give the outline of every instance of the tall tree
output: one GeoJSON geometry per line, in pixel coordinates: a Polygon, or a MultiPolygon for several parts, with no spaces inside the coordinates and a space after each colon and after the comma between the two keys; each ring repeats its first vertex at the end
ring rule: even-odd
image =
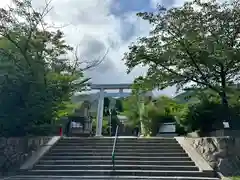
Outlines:
{"type": "Polygon", "coordinates": [[[124,60],[126,60],[126,64],[129,72],[136,66],[141,64],[149,66],[147,76],[138,78],[152,88],[164,88],[175,85],[179,89],[186,85],[192,86],[194,88],[209,88],[216,92],[221,97],[223,106],[228,110],[228,100],[226,92],[229,85],[238,82],[240,73],[240,1],[236,0],[221,3],[215,0],[205,1],[195,0],[192,2],[187,2],[181,7],[168,9],[158,6],[158,11],[153,13],[143,12],[145,13],[138,13],[139,16],[148,21],[153,27],[148,37],[140,38],[138,42],[130,46],[129,52],[125,54],[124,60]]]}
{"type": "Polygon", "coordinates": [[[4,135],[25,135],[31,127],[46,123],[51,125],[59,116],[59,112],[66,108],[68,102],[75,91],[80,91],[86,87],[86,83],[88,79],[83,78],[83,70],[92,66],[88,65],[84,68],[80,67],[82,64],[77,57],[73,59],[67,58],[69,53],[73,53],[74,49],[67,44],[64,39],[64,34],[60,30],[52,29],[47,29],[48,25],[43,19],[51,9],[49,1],[45,6],[41,12],[37,11],[32,7],[31,0],[13,0],[13,5],[6,8],[0,8],[0,118],[0,132],[4,135]]]}

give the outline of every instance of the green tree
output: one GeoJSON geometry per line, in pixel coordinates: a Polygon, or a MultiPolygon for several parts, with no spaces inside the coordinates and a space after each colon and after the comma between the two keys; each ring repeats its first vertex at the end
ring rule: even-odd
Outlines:
{"type": "Polygon", "coordinates": [[[177,104],[175,100],[171,98],[165,96],[161,96],[153,103],[149,103],[146,108],[147,112],[147,118],[150,124],[149,126],[151,130],[151,135],[153,135],[153,136],[157,134],[160,126],[164,123],[172,122],[176,122],[175,116],[177,116],[178,112],[182,109],[183,105],[181,104],[177,104]]]}
{"type": "MultiPolygon", "coordinates": [[[[222,104],[221,106],[221,100],[217,94],[210,90],[206,90],[204,91],[195,91],[194,96],[196,100],[190,103],[186,104],[182,106],[183,108],[175,115],[178,117],[177,120],[178,124],[185,129],[186,132],[199,131],[205,135],[209,135],[207,133],[217,129],[219,128],[219,123],[222,123],[218,120],[225,114],[222,104]]],[[[229,112],[232,118],[232,124],[235,128],[239,128],[240,126],[239,119],[240,115],[239,106],[239,94],[237,90],[232,89],[232,90],[229,94],[229,112]]]]}
{"type": "MultiPolygon", "coordinates": [[[[178,89],[188,85],[194,88],[209,88],[217,93],[221,97],[221,101],[228,113],[228,98],[226,92],[228,87],[237,81],[239,77],[240,63],[240,43],[239,39],[240,13],[240,2],[236,0],[221,3],[215,0],[204,2],[197,0],[185,3],[184,6],[178,8],[166,9],[160,6],[158,7],[158,11],[153,13],[143,12],[145,13],[138,13],[139,16],[148,21],[153,27],[149,36],[141,38],[138,42],[130,46],[130,51],[126,53],[124,58],[129,72],[136,66],[141,64],[149,66],[147,76],[138,78],[152,88],[167,88],[165,87],[176,85],[178,89]]],[[[223,118],[231,123],[229,117],[223,118]]]]}
{"type": "Polygon", "coordinates": [[[129,97],[124,99],[123,104],[123,108],[124,110],[123,115],[126,115],[128,117],[129,121],[130,122],[132,126],[134,126],[138,125],[139,121],[139,109],[137,105],[136,106],[137,100],[136,96],[131,96],[129,97]]]}
{"type": "Polygon", "coordinates": [[[78,59],[70,60],[66,55],[74,50],[64,40],[64,35],[60,30],[54,31],[48,31],[46,22],[44,22],[44,18],[50,9],[48,2],[42,12],[38,12],[33,9],[30,0],[14,0],[14,6],[5,9],[0,7],[0,51],[1,55],[0,62],[0,80],[1,84],[0,89],[0,132],[4,135],[25,135],[30,132],[33,133],[31,128],[45,124],[53,124],[61,115],[64,108],[67,108],[70,98],[75,91],[80,91],[85,88],[85,83],[89,80],[83,78],[82,70],[79,66],[78,59]]]}
{"type": "Polygon", "coordinates": [[[156,101],[152,102],[147,99],[145,99],[145,105],[143,115],[142,122],[140,122],[140,115],[139,107],[135,105],[139,102],[138,101],[137,97],[133,95],[126,99],[123,104],[124,108],[124,115],[128,116],[129,121],[129,125],[133,127],[142,125],[145,131],[141,133],[146,136],[149,135],[155,136],[158,132],[159,128],[162,124],[162,123],[171,122],[175,122],[175,115],[176,117],[178,111],[182,108],[182,105],[176,103],[173,99],[163,96],[159,97],[156,101]]]}
{"type": "Polygon", "coordinates": [[[116,99],[116,103],[115,108],[118,110],[116,111],[123,112],[123,110],[122,99],[116,99]]]}
{"type": "Polygon", "coordinates": [[[219,118],[221,118],[222,114],[222,107],[220,103],[206,99],[202,99],[199,103],[189,105],[187,108],[182,110],[184,111],[181,115],[179,121],[180,125],[184,127],[187,132],[200,131],[201,133],[206,135],[206,133],[213,131],[211,130],[216,130],[217,123],[219,123],[219,118]]]}

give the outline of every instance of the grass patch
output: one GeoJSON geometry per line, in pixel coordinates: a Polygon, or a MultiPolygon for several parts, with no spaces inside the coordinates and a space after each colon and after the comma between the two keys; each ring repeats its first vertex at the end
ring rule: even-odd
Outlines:
{"type": "Polygon", "coordinates": [[[229,179],[236,180],[240,180],[240,176],[236,176],[229,179]]]}

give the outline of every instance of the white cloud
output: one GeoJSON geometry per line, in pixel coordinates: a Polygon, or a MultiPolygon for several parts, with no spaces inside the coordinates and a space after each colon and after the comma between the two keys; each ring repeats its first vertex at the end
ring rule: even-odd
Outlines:
{"type": "Polygon", "coordinates": [[[126,75],[126,68],[122,59],[123,55],[128,49],[129,44],[139,36],[148,33],[149,27],[146,23],[137,18],[134,13],[130,13],[126,16],[125,20],[132,24],[137,30],[132,38],[128,40],[128,42],[123,41],[121,37],[121,32],[124,28],[120,22],[121,18],[110,14],[110,10],[111,0],[101,1],[103,0],[53,0],[53,6],[55,8],[51,11],[50,16],[51,21],[58,25],[71,24],[62,29],[65,33],[67,42],[74,46],[80,43],[80,54],[83,59],[93,59],[104,54],[109,47],[109,52],[104,62],[93,70],[85,73],[92,78],[92,82],[97,83],[117,83],[132,82],[135,76],[142,74],[143,69],[141,68],[136,69],[131,75],[126,75]]]}
{"type": "Polygon", "coordinates": [[[12,0],[6,0],[4,1],[0,1],[0,7],[4,7],[12,2],[10,1],[12,0]]]}
{"type": "MultiPolygon", "coordinates": [[[[112,0],[53,0],[52,3],[53,8],[46,20],[52,22],[57,26],[68,25],[62,29],[64,31],[67,42],[74,46],[80,44],[80,55],[85,59],[92,59],[101,55],[103,55],[107,48],[110,48],[105,61],[100,65],[94,69],[86,73],[88,76],[92,77],[92,82],[97,83],[127,83],[132,82],[135,76],[142,75],[146,72],[146,68],[141,67],[137,68],[129,75],[126,74],[126,68],[122,60],[124,52],[126,52],[131,42],[135,41],[137,37],[147,35],[150,27],[148,23],[140,19],[136,16],[136,12],[126,13],[124,20],[135,28],[134,35],[125,41],[121,37],[121,33],[124,33],[125,28],[121,26],[125,24],[120,23],[123,19],[118,16],[114,16],[110,11],[112,0]]],[[[44,1],[33,0],[34,7],[41,9],[44,1]]],[[[11,1],[8,0],[0,3],[0,7],[11,1]]]]}

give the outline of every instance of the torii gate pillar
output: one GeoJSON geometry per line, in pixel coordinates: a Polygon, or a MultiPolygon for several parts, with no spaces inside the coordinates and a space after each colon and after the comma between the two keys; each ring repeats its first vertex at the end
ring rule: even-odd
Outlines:
{"type": "Polygon", "coordinates": [[[101,88],[99,94],[98,106],[97,117],[97,123],[96,132],[96,136],[102,136],[102,128],[103,116],[104,100],[104,90],[105,89],[101,88]]]}
{"type": "Polygon", "coordinates": [[[102,136],[102,131],[103,117],[104,99],[104,90],[119,90],[119,95],[121,96],[123,94],[123,90],[126,89],[131,89],[132,84],[90,84],[90,87],[91,89],[100,90],[99,95],[98,107],[97,114],[97,123],[96,132],[96,136],[102,136]]]}

